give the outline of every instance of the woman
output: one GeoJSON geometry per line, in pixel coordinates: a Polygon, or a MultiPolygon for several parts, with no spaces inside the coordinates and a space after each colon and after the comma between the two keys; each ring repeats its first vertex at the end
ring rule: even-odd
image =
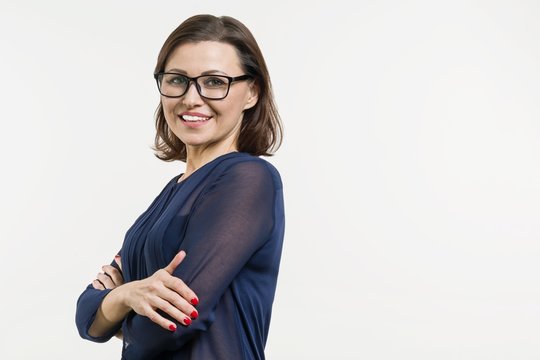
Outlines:
{"type": "Polygon", "coordinates": [[[115,259],[81,295],[77,303],[76,323],[82,338],[98,342],[108,341],[114,334],[123,336],[123,359],[263,359],[280,260],[284,230],[284,215],[281,179],[277,170],[259,155],[270,155],[280,145],[282,128],[273,99],[268,71],[258,45],[249,30],[234,18],[199,15],[187,19],[166,40],[158,57],[155,74],[161,98],[156,114],[156,156],[165,161],[186,161],[186,172],[173,178],[128,231],[121,249],[115,259]]]}

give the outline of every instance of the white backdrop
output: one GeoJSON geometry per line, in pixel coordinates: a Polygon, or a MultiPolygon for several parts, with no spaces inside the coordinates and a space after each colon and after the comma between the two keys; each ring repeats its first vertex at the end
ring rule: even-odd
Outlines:
{"type": "Polygon", "coordinates": [[[323,1],[257,3],[252,1],[99,1],[45,1],[0,3],[0,114],[1,132],[0,271],[2,275],[0,354],[1,359],[119,359],[121,343],[115,339],[106,344],[95,344],[79,339],[74,322],[75,303],[82,290],[120,246],[125,232],[171,177],[183,171],[183,164],[157,161],[150,149],[154,135],[153,112],[159,100],[152,74],[158,51],[167,35],[184,19],[198,13],[235,16],[252,30],[267,58],[286,132],[284,147],[270,161],[280,170],[285,186],[287,225],[284,252],[267,351],[268,359],[368,359],[373,360],[540,359],[540,242],[540,96],[540,4],[535,1],[323,1]]]}

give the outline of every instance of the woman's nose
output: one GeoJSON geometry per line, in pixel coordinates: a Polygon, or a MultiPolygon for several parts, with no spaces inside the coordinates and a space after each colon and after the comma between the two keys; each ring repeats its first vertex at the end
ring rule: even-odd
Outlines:
{"type": "Polygon", "coordinates": [[[198,91],[197,85],[194,81],[189,82],[187,92],[184,94],[183,98],[183,102],[186,106],[190,106],[191,107],[202,103],[203,101],[198,91]]]}

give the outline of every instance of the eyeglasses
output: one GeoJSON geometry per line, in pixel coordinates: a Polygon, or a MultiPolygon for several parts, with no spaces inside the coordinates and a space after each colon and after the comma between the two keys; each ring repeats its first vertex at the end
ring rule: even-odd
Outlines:
{"type": "Polygon", "coordinates": [[[234,82],[250,79],[251,75],[243,75],[235,77],[231,77],[222,75],[203,75],[195,77],[189,77],[183,74],[168,72],[162,72],[154,74],[160,94],[166,97],[173,98],[177,98],[186,94],[190,86],[191,82],[193,82],[200,96],[207,99],[214,100],[219,100],[223,99],[228,95],[231,84],[234,82]]]}

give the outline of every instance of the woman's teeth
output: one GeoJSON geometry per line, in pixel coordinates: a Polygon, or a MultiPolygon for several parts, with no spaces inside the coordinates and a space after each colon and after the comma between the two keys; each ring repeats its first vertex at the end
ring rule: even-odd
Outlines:
{"type": "Polygon", "coordinates": [[[186,121],[205,121],[209,119],[209,117],[203,117],[187,115],[182,115],[181,118],[186,121]]]}

